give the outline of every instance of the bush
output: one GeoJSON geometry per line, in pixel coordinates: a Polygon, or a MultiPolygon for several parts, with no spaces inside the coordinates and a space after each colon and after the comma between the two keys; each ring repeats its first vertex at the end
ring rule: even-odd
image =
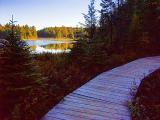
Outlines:
{"type": "Polygon", "coordinates": [[[136,94],[135,98],[133,102],[133,106],[139,109],[139,116],[138,114],[134,115],[133,114],[133,119],[136,120],[159,120],[160,118],[160,91],[159,93],[160,89],[160,69],[158,70],[143,80],[136,94]],[[137,100],[138,98],[138,102],[137,100]]]}

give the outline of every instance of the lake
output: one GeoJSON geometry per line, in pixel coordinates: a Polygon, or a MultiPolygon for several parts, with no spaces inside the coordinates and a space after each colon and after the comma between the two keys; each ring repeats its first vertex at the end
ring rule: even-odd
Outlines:
{"type": "Polygon", "coordinates": [[[26,40],[26,42],[30,47],[33,53],[39,53],[37,54],[42,53],[51,53],[55,54],[62,53],[68,53],[72,50],[71,49],[73,46],[74,41],[69,41],[53,40],[26,40]]]}

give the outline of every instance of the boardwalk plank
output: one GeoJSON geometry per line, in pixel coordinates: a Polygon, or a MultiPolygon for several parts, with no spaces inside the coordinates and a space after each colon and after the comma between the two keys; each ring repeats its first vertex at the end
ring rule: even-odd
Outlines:
{"type": "Polygon", "coordinates": [[[91,105],[90,107],[86,107],[88,106],[86,105],[79,104],[80,107],[71,105],[69,106],[70,105],[60,104],[55,108],[58,109],[64,109],[70,111],[74,111],[84,114],[82,113],[86,113],[90,115],[94,115],[104,118],[112,118],[116,119],[125,118],[129,118],[131,117],[126,115],[122,114],[124,115],[116,113],[115,113],[111,111],[102,111],[103,108],[102,108],[99,110],[95,109],[91,109],[91,105]]]}
{"type": "MultiPolygon", "coordinates": [[[[93,111],[88,111],[88,112],[84,110],[85,111],[80,111],[80,110],[65,108],[67,109],[63,108],[59,108],[57,107],[54,111],[49,113],[49,115],[52,115],[60,113],[66,115],[73,117],[78,117],[75,119],[79,120],[79,118],[83,120],[83,119],[90,120],[115,120],[120,119],[129,120],[129,117],[128,116],[124,116],[120,117],[115,115],[116,114],[111,114],[111,116],[106,116],[108,115],[104,116],[96,114],[95,115],[96,112],[93,113],[93,111]]],[[[66,120],[73,120],[76,118],[66,118],[66,120]]],[[[61,116],[58,118],[62,118],[61,116]]]]}
{"type": "Polygon", "coordinates": [[[97,94],[92,93],[90,92],[91,93],[81,91],[75,92],[77,91],[72,92],[80,95],[83,95],[89,97],[91,97],[99,99],[106,101],[110,101],[111,103],[111,101],[115,103],[120,103],[124,104],[127,102],[125,101],[129,99],[125,98],[117,97],[108,96],[104,96],[97,94]]]}
{"type": "MultiPolygon", "coordinates": [[[[99,98],[96,98],[82,95],[78,94],[75,94],[74,93],[70,94],[70,95],[65,97],[64,99],[72,98],[73,99],[73,98],[76,99],[76,98],[79,99],[84,99],[85,101],[89,100],[87,101],[96,101],[101,102],[107,104],[116,104],[118,107],[118,105],[122,106],[126,106],[126,104],[118,103],[120,102],[110,101],[106,101],[105,99],[105,101],[99,98]]],[[[73,101],[74,101],[75,100],[73,100],[73,101]]],[[[127,102],[126,101],[126,103],[127,103],[127,102]]]]}
{"type": "Polygon", "coordinates": [[[126,111],[121,109],[116,108],[112,108],[115,106],[115,103],[114,106],[112,104],[113,107],[110,106],[110,104],[104,104],[106,105],[102,104],[99,104],[99,106],[96,104],[91,104],[87,102],[82,102],[80,103],[77,99],[77,103],[76,101],[74,102],[75,101],[70,101],[66,100],[63,104],[58,104],[58,106],[62,106],[71,107],[77,108],[88,109],[101,112],[103,113],[107,113],[105,114],[110,113],[117,114],[121,115],[130,116],[130,114],[126,114],[124,111],[126,111]]]}
{"type": "Polygon", "coordinates": [[[128,99],[129,95],[128,94],[130,93],[126,94],[113,91],[115,92],[111,91],[107,90],[109,91],[102,89],[104,90],[96,90],[92,88],[86,87],[88,88],[82,88],[77,90],[77,91],[81,90],[82,91],[91,92],[95,94],[104,95],[106,96],[106,94],[114,97],[114,96],[119,97],[127,97],[128,99]]]}
{"type": "Polygon", "coordinates": [[[115,94],[112,94],[107,92],[103,93],[105,92],[101,93],[97,91],[93,91],[85,89],[79,89],[75,91],[72,93],[76,93],[80,94],[81,93],[89,96],[92,95],[103,97],[105,98],[105,97],[109,98],[108,97],[118,100],[117,99],[121,100],[125,100],[127,97],[127,99],[130,97],[124,94],[120,94],[120,95],[113,93],[115,94]]]}
{"type": "MultiPolygon", "coordinates": [[[[113,108],[119,107],[119,108],[123,107],[124,109],[125,111],[126,109],[126,107],[124,107],[125,106],[118,103],[117,106],[115,106],[116,102],[115,104],[112,100],[112,102],[104,101],[100,99],[94,99],[96,98],[82,96],[75,94],[71,94],[67,96],[61,101],[65,101],[63,100],[68,101],[74,101],[72,102],[76,101],[75,102],[83,103],[87,103],[91,104],[94,103],[96,107],[98,105],[99,107],[99,105],[103,106],[107,105],[107,107],[109,103],[109,107],[110,105],[112,109],[113,108]]],[[[128,111],[128,108],[127,109],[128,111]]]]}
{"type": "Polygon", "coordinates": [[[94,85],[87,85],[84,87],[80,89],[85,89],[94,91],[105,92],[113,93],[114,95],[114,93],[117,94],[122,94],[129,95],[130,89],[128,90],[121,89],[116,87],[113,88],[112,86],[106,86],[108,87],[94,85]]]}

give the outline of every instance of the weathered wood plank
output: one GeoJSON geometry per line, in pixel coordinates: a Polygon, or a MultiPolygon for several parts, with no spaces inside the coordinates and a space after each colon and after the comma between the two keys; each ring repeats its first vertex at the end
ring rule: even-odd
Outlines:
{"type": "Polygon", "coordinates": [[[64,104],[60,104],[54,109],[60,109],[76,112],[80,113],[84,114],[82,113],[86,114],[87,113],[89,115],[94,115],[104,118],[112,118],[116,119],[125,118],[130,118],[130,116],[128,115],[121,114],[115,113],[111,111],[105,111],[93,109],[86,107],[88,106],[82,106],[80,103],[80,107],[76,106],[74,106],[70,105],[70,106],[64,104]]]}
{"type": "MultiPolygon", "coordinates": [[[[68,109],[62,108],[56,108],[54,111],[49,113],[49,115],[53,115],[59,113],[66,115],[69,115],[73,117],[73,116],[78,118],[77,120],[79,120],[79,118],[88,120],[88,119],[95,120],[115,120],[120,119],[129,120],[130,117],[126,116],[120,116],[122,117],[116,116],[117,115],[111,113],[111,116],[106,116],[108,115],[104,116],[96,114],[96,112],[90,111],[87,112],[85,108],[84,111],[82,111],[74,109],[70,109],[66,108],[68,109]]],[[[74,120],[75,118],[74,119],[70,118],[72,119],[68,118],[70,119],[67,118],[67,120],[74,120]]]]}
{"type": "Polygon", "coordinates": [[[78,94],[83,93],[81,94],[88,96],[86,95],[90,96],[94,95],[92,96],[100,96],[101,98],[101,96],[105,98],[105,97],[109,98],[107,97],[115,99],[118,100],[116,99],[123,100],[127,98],[127,99],[130,97],[124,94],[119,95],[114,93],[115,94],[113,94],[106,92],[104,94],[102,93],[98,93],[100,92],[96,91],[97,92],[89,90],[85,89],[79,89],[75,91],[72,93],[77,93],[78,94]]]}
{"type": "Polygon", "coordinates": [[[86,89],[94,91],[104,92],[108,91],[107,92],[111,93],[115,94],[113,93],[118,94],[122,94],[129,95],[130,89],[125,90],[122,88],[115,87],[111,86],[103,87],[105,86],[91,85],[85,85],[87,86],[80,89],[86,89]]]}
{"type": "Polygon", "coordinates": [[[103,89],[99,89],[95,90],[95,87],[91,88],[93,87],[88,86],[84,88],[81,88],[81,90],[89,91],[96,92],[103,94],[103,95],[108,94],[115,96],[126,96],[124,97],[129,96],[130,93],[128,92],[120,92],[117,90],[118,91],[114,90],[109,89],[111,90],[107,89],[109,90],[103,89]]]}
{"type": "MultiPolygon", "coordinates": [[[[113,101],[105,101],[101,99],[97,98],[90,97],[77,94],[72,94],[74,93],[70,94],[70,95],[65,97],[64,100],[68,99],[66,100],[70,99],[68,98],[74,99],[72,98],[80,100],[78,99],[84,99],[85,101],[89,101],[94,102],[92,101],[97,102],[97,101],[100,102],[104,104],[108,104],[113,105],[111,104],[115,105],[116,104],[118,106],[126,106],[126,104],[118,103],[116,101],[116,103],[113,101]]],[[[73,99],[73,101],[74,101],[74,100],[73,99]]]]}
{"type": "Polygon", "coordinates": [[[66,120],[64,119],[53,116],[46,116],[42,119],[53,120],[66,120]]]}
{"type": "Polygon", "coordinates": [[[160,56],[155,56],[157,57],[149,57],[136,60],[124,65],[118,67],[103,73],[99,75],[78,89],[74,91],[68,95],[57,105],[46,114],[42,119],[43,120],[130,120],[130,113],[127,106],[128,102],[128,101],[132,99],[130,92],[133,87],[138,86],[143,78],[153,72],[157,69],[160,68],[160,56]]]}
{"type": "MultiPolygon", "coordinates": [[[[85,102],[81,102],[81,103],[77,101],[78,102],[74,102],[72,101],[67,100],[62,104],[58,104],[58,107],[61,107],[59,106],[63,107],[64,106],[69,108],[69,107],[86,109],[97,111],[104,113],[107,113],[105,114],[109,113],[110,116],[111,113],[116,114],[128,116],[130,116],[130,114],[126,114],[124,111],[126,110],[122,110],[117,108],[113,108],[109,105],[111,104],[107,104],[105,105],[103,104],[102,106],[102,104],[98,106],[96,105],[98,104],[92,104],[85,102]]],[[[115,104],[114,105],[115,107],[115,104]]]]}
{"type": "Polygon", "coordinates": [[[115,85],[115,86],[124,88],[129,89],[130,87],[133,83],[133,82],[130,84],[122,84],[124,83],[119,81],[115,82],[109,82],[111,81],[107,82],[103,82],[98,81],[94,82],[93,82],[89,84],[99,85],[106,86],[111,85],[115,85]]]}
{"type": "Polygon", "coordinates": [[[101,107],[102,108],[103,107],[105,109],[115,109],[118,110],[116,109],[123,111],[123,112],[127,112],[128,110],[129,109],[125,107],[127,106],[122,105],[109,102],[94,100],[96,99],[88,99],[87,97],[87,99],[83,97],[71,96],[67,96],[65,97],[63,102],[67,102],[65,101],[70,102],[71,102],[75,103],[80,104],[80,103],[85,104],[93,105],[97,107],[101,107]]]}
{"type": "Polygon", "coordinates": [[[83,95],[87,97],[91,97],[99,99],[106,101],[108,101],[113,102],[118,104],[119,103],[125,104],[127,102],[125,101],[129,99],[126,98],[124,98],[113,96],[115,97],[111,96],[105,96],[104,94],[104,96],[97,94],[92,93],[90,92],[91,93],[81,91],[79,90],[78,92],[74,91],[73,93],[80,94],[78,95],[83,95]]]}

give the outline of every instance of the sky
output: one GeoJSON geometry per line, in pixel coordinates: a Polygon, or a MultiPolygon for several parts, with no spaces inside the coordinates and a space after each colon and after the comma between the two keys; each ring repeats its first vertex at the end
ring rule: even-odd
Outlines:
{"type": "MultiPolygon", "coordinates": [[[[16,23],[22,25],[28,24],[30,26],[36,26],[37,29],[41,29],[45,27],[54,26],[60,26],[64,25],[65,26],[69,26],[74,27],[78,25],[79,27],[79,22],[83,23],[84,21],[84,19],[82,13],[87,13],[88,9],[88,5],[90,1],[91,0],[0,0],[0,24],[4,25],[4,24],[8,23],[11,18],[12,14],[13,14],[15,20],[19,22],[16,23]]],[[[100,7],[99,5],[101,0],[96,0],[96,1],[95,5],[96,9],[100,9],[100,7]]]]}

